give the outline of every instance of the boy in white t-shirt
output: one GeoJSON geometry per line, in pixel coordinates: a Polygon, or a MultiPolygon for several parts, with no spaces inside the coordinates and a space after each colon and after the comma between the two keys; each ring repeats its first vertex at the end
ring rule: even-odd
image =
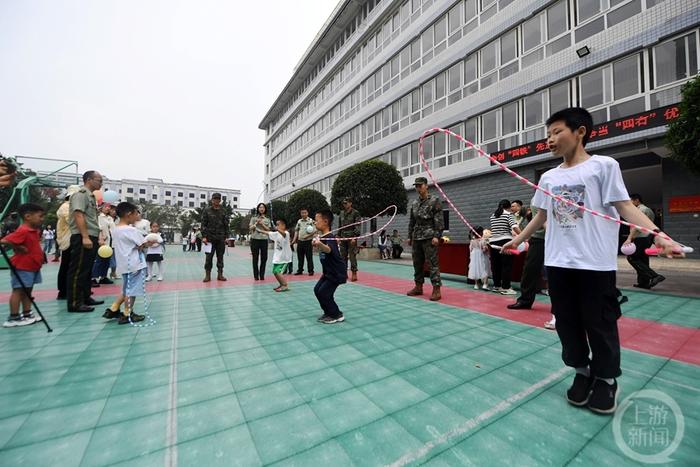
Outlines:
{"type": "Polygon", "coordinates": [[[277,232],[265,230],[265,226],[258,225],[257,230],[261,233],[268,235],[270,239],[274,242],[273,265],[273,273],[275,277],[279,282],[279,286],[273,289],[276,292],[285,292],[289,290],[287,282],[283,276],[288,264],[292,261],[291,240],[290,234],[286,229],[286,221],[283,219],[276,219],[277,232]]]}
{"type": "Polygon", "coordinates": [[[145,317],[132,311],[137,296],[143,296],[145,291],[146,268],[147,268],[143,250],[157,243],[146,241],[142,233],[134,227],[134,223],[140,220],[140,214],[136,206],[128,202],[122,202],[116,208],[119,221],[112,232],[112,244],[117,263],[117,273],[121,275],[123,280],[122,292],[111,306],[103,313],[103,318],[110,319],[119,318],[119,324],[142,321],[145,317]],[[124,314],[121,313],[120,308],[124,302],[124,314]]]}
{"type": "MultiPolygon", "coordinates": [[[[618,385],[615,378],[621,375],[620,362],[620,346],[617,321],[621,314],[616,292],[617,251],[619,226],[616,222],[596,216],[537,191],[531,204],[539,209],[524,231],[503,247],[504,254],[515,248],[546,223],[545,254],[552,311],[556,319],[556,329],[562,345],[562,358],[565,364],[577,370],[572,386],[567,390],[567,399],[572,405],[585,406],[597,413],[612,414],[617,406],[618,385]]],[[[542,176],[539,185],[556,196],[617,219],[621,216],[629,222],[660,232],[656,226],[639,210],[631,202],[624,184],[618,162],[612,157],[589,155],[584,148],[588,140],[593,124],[591,114],[583,108],[568,108],[552,115],[547,121],[549,148],[553,154],[563,157],[563,163],[542,176]]],[[[678,245],[658,235],[655,243],[669,257],[678,245]]]]}

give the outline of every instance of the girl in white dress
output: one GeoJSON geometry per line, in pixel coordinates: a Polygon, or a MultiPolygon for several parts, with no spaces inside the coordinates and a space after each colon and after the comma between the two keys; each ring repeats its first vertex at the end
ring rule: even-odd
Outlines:
{"type": "Polygon", "coordinates": [[[488,280],[490,273],[490,263],[488,255],[488,242],[483,237],[484,229],[480,226],[476,226],[470,236],[470,242],[469,246],[470,252],[470,259],[468,273],[468,278],[475,281],[474,289],[479,290],[479,281],[481,281],[481,288],[488,291],[488,280]]]}

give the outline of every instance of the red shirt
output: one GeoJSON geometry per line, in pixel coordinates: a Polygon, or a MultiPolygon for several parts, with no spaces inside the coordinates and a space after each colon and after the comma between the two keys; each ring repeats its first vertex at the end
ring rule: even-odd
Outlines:
{"type": "Polygon", "coordinates": [[[2,240],[9,242],[15,245],[21,245],[27,249],[27,253],[22,253],[15,251],[10,260],[15,269],[34,272],[40,271],[44,260],[44,254],[40,242],[40,233],[38,229],[31,228],[26,224],[22,224],[17,230],[5,236],[2,240]]]}

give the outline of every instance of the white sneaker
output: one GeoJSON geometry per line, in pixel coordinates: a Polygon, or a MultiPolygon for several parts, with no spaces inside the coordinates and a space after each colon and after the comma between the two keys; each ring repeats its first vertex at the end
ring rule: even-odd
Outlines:
{"type": "Polygon", "coordinates": [[[474,290],[479,290],[479,288],[480,288],[478,284],[475,284],[474,286],[474,290]]]}
{"type": "Polygon", "coordinates": [[[500,293],[503,295],[517,295],[517,292],[511,288],[507,289],[503,289],[500,293]]]}
{"type": "Polygon", "coordinates": [[[158,276],[157,281],[163,281],[163,277],[162,276],[158,276]]]}
{"type": "Polygon", "coordinates": [[[490,290],[496,293],[500,293],[505,289],[503,289],[500,287],[494,287],[494,288],[490,290]]]}
{"type": "Polygon", "coordinates": [[[481,286],[482,290],[489,291],[490,289],[488,285],[486,284],[485,284],[481,286]]]}
{"type": "Polygon", "coordinates": [[[29,325],[34,324],[35,320],[34,318],[25,318],[20,315],[16,316],[9,316],[6,322],[3,323],[3,327],[7,328],[25,326],[29,325]]]}
{"type": "Polygon", "coordinates": [[[35,321],[33,322],[38,322],[42,321],[42,317],[39,315],[38,314],[36,315],[32,312],[31,312],[27,315],[28,314],[23,314],[23,317],[26,319],[32,319],[35,321]]]}
{"type": "Polygon", "coordinates": [[[146,277],[145,282],[149,282],[153,279],[151,277],[146,277]]]}
{"type": "Polygon", "coordinates": [[[552,320],[545,322],[544,325],[545,328],[551,330],[556,330],[556,324],[555,319],[552,319],[552,320]]]}

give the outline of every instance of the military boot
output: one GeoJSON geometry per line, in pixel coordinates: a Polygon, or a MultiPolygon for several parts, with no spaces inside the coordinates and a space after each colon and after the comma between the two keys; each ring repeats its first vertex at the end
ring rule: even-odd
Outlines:
{"type": "Polygon", "coordinates": [[[431,301],[439,301],[441,298],[441,293],[439,284],[432,287],[434,288],[433,289],[432,294],[430,298],[431,301]]]}
{"type": "Polygon", "coordinates": [[[219,270],[217,276],[217,280],[220,281],[227,281],[227,279],[223,274],[223,270],[219,270]]]}
{"type": "Polygon", "coordinates": [[[357,275],[357,271],[352,271],[351,280],[351,282],[356,282],[358,280],[357,275]]]}
{"type": "Polygon", "coordinates": [[[410,290],[407,294],[409,296],[418,296],[423,294],[423,284],[421,283],[416,282],[414,288],[410,290]]]}
{"type": "Polygon", "coordinates": [[[205,270],[205,278],[204,276],[203,282],[210,282],[211,280],[211,271],[209,270],[205,270]]]}

